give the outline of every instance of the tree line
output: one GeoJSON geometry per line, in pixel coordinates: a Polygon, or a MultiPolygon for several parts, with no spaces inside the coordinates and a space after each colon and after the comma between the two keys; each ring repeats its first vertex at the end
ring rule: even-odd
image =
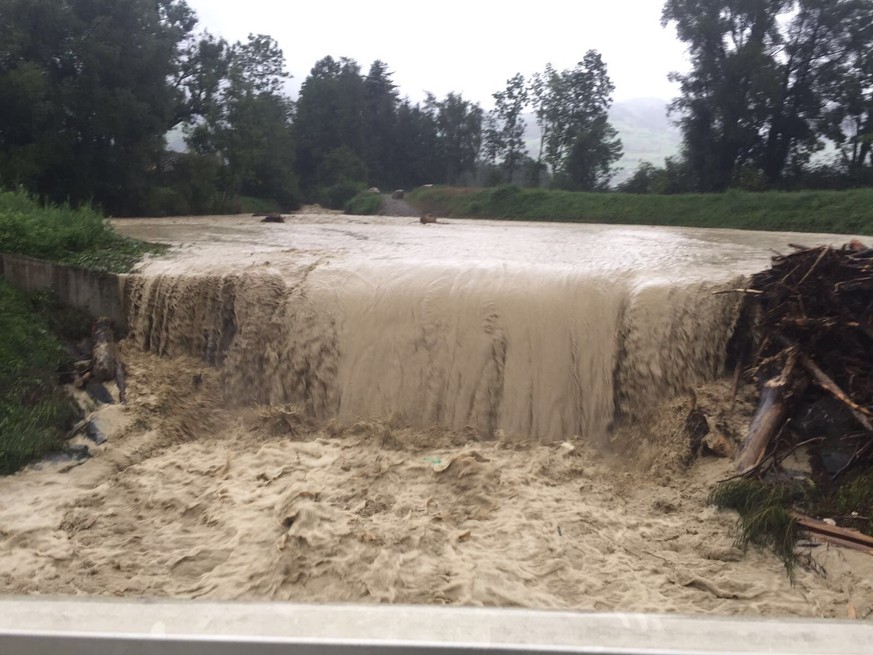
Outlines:
{"type": "Polygon", "coordinates": [[[627,191],[657,192],[720,191],[733,187],[749,189],[840,188],[873,184],[873,3],[869,0],[667,0],[663,8],[662,23],[674,27],[690,53],[691,69],[687,74],[673,74],[682,91],[671,107],[682,131],[683,147],[679,156],[667,160],[664,166],[642,165],[624,187],[627,191]]]}
{"type": "Polygon", "coordinates": [[[543,185],[547,179],[566,188],[605,188],[621,148],[606,118],[613,88],[600,55],[592,50],[574,70],[558,72],[549,67],[527,81],[519,74],[508,81],[506,89],[494,94],[496,108],[489,113],[457,92],[415,103],[399,95],[387,63],[376,60],[365,73],[354,59],[326,57],[314,64],[295,102],[285,92],[288,75],[282,51],[271,36],[257,34],[235,44],[199,28],[197,15],[183,0],[0,0],[0,185],[22,187],[47,200],[77,204],[91,202],[116,215],[233,211],[245,197],[265,199],[287,209],[309,200],[336,208],[365,186],[410,187],[426,183],[470,184],[511,180],[543,185]],[[530,157],[525,146],[523,110],[533,107],[544,138],[537,158],[530,157]],[[167,133],[184,133],[186,153],[169,152],[166,146],[167,133]]]}
{"type": "MultiPolygon", "coordinates": [[[[117,215],[235,211],[250,197],[287,209],[309,201],[337,208],[363,187],[406,188],[428,183],[487,185],[506,183],[577,190],[608,190],[622,146],[608,118],[614,87],[600,53],[591,50],[572,68],[559,71],[549,64],[532,75],[515,74],[494,94],[491,112],[457,92],[416,102],[401,96],[386,62],[376,60],[365,71],[354,59],[325,57],[314,64],[294,101],[286,93],[288,75],[282,51],[269,35],[253,35],[235,44],[199,28],[197,16],[183,0],[0,0],[0,186],[25,188],[43,199],[77,204],[92,202],[117,215]],[[166,136],[182,132],[187,149],[183,154],[167,151],[166,136]],[[526,142],[526,116],[537,122],[539,144],[526,142]]],[[[671,109],[682,131],[683,151],[660,166],[644,163],[621,188],[626,191],[668,193],[746,189],[835,188],[873,184],[873,0],[665,0],[662,19],[688,47],[692,70],[673,76],[682,90],[671,109]]]]}

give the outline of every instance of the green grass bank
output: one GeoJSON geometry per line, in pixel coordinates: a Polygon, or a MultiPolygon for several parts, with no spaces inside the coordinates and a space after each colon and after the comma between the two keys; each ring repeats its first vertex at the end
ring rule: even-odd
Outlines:
{"type": "MultiPolygon", "coordinates": [[[[62,440],[78,413],[59,385],[59,373],[71,363],[61,343],[78,339],[88,334],[90,320],[77,312],[59,307],[50,292],[26,295],[14,289],[0,277],[0,474],[8,474],[62,446],[62,440]]],[[[31,256],[99,271],[126,272],[147,252],[157,252],[163,248],[118,236],[99,213],[89,208],[74,209],[67,206],[46,206],[22,191],[0,191],[0,251],[31,256]]]]}
{"type": "Polygon", "coordinates": [[[0,191],[0,252],[16,253],[100,271],[119,273],[128,271],[145,253],[162,251],[164,247],[123,237],[115,233],[101,214],[90,208],[72,208],[68,206],[43,205],[23,191],[0,191]]]}
{"type": "Polygon", "coordinates": [[[778,231],[817,232],[873,235],[873,188],[841,191],[763,192],[730,191],[720,194],[653,195],[645,194],[574,192],[504,186],[486,189],[474,189],[436,186],[418,189],[406,196],[423,211],[446,217],[484,218],[514,220],[677,226],[778,231]]]}

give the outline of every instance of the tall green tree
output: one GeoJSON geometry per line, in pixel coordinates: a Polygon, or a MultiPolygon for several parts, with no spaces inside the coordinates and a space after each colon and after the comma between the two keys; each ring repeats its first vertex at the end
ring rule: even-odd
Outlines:
{"type": "Polygon", "coordinates": [[[544,73],[533,76],[529,89],[541,134],[540,160],[546,163],[558,185],[564,188],[578,190],[597,190],[606,188],[612,176],[614,163],[621,157],[622,148],[616,132],[609,122],[608,113],[614,88],[601,55],[590,49],[574,68],[558,72],[550,65],[546,66],[544,73]]]}
{"type": "Polygon", "coordinates": [[[528,101],[528,91],[523,74],[518,74],[507,80],[505,90],[493,94],[495,105],[486,138],[489,149],[496,149],[496,155],[500,158],[507,177],[507,182],[512,182],[514,174],[527,155],[527,149],[524,139],[526,124],[523,118],[523,113],[528,101]]]}
{"type": "Polygon", "coordinates": [[[298,201],[297,179],[294,170],[294,146],[292,132],[293,105],[283,92],[284,79],[288,77],[282,52],[275,40],[266,35],[250,35],[246,41],[233,44],[227,53],[226,79],[219,83],[220,91],[214,94],[201,122],[197,122],[189,134],[188,143],[199,154],[216,156],[221,164],[220,184],[227,192],[274,199],[287,208],[295,207],[298,201]]]}
{"type": "Polygon", "coordinates": [[[169,81],[174,75],[181,47],[196,24],[196,16],[182,0],[4,0],[0,6],[0,122],[0,179],[7,184],[21,184],[50,200],[97,201],[113,212],[126,213],[134,211],[148,190],[149,175],[163,146],[163,135],[173,120],[180,97],[169,81]]]}
{"type": "Polygon", "coordinates": [[[408,99],[404,99],[398,106],[392,142],[393,150],[391,160],[395,167],[392,175],[393,187],[408,188],[429,183],[443,182],[441,165],[437,155],[438,130],[434,116],[418,104],[413,105],[408,99]]]}
{"type": "Polygon", "coordinates": [[[333,183],[323,175],[326,156],[340,148],[346,148],[356,159],[365,160],[364,139],[365,129],[363,108],[365,93],[364,82],[358,63],[351,59],[343,58],[337,59],[329,56],[317,61],[302,85],[296,111],[295,126],[298,170],[304,193],[310,193],[320,186],[333,183]]]}
{"type": "Polygon", "coordinates": [[[838,146],[841,162],[851,177],[867,175],[868,181],[873,181],[873,83],[873,18],[870,14],[870,3],[862,5],[868,9],[844,18],[843,42],[841,51],[844,55],[827,72],[824,82],[825,111],[822,123],[822,129],[825,137],[830,139],[838,146]]]}
{"type": "Polygon", "coordinates": [[[369,175],[369,183],[378,186],[389,186],[398,172],[391,158],[397,118],[398,94],[387,64],[378,59],[372,64],[366,77],[363,82],[363,94],[364,98],[363,115],[364,130],[363,135],[363,159],[369,175]]]}
{"type": "Polygon", "coordinates": [[[873,23],[873,4],[868,0],[667,0],[662,15],[663,24],[674,24],[680,39],[687,43],[693,68],[689,74],[672,76],[680,82],[682,95],[672,104],[681,117],[685,155],[698,176],[701,191],[721,190],[751,174],[759,174],[768,185],[778,185],[787,172],[801,170],[822,144],[821,139],[828,132],[838,140],[842,132],[838,122],[847,116],[851,79],[863,80],[862,63],[872,46],[869,26],[873,23]]]}
{"type": "Polygon", "coordinates": [[[458,184],[464,175],[472,173],[475,169],[476,159],[480,149],[482,136],[483,111],[478,104],[465,100],[460,94],[450,93],[442,100],[438,100],[432,94],[428,94],[424,107],[436,125],[436,151],[439,167],[442,171],[439,181],[451,184],[458,184]]]}

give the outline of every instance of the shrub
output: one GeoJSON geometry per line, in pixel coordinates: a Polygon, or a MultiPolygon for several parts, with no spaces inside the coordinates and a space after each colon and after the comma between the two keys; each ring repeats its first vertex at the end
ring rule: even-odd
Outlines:
{"type": "Polygon", "coordinates": [[[146,252],[159,252],[164,247],[147,244],[117,235],[99,213],[90,207],[73,208],[68,205],[42,205],[25,192],[19,191],[0,192],[0,251],[15,253],[88,267],[99,271],[126,272],[146,252]]]}
{"type": "Polygon", "coordinates": [[[346,214],[363,215],[377,215],[380,211],[384,203],[383,197],[380,194],[367,191],[359,193],[347,202],[344,209],[346,214]]]}
{"type": "Polygon", "coordinates": [[[322,206],[331,209],[343,209],[348,201],[359,193],[367,188],[365,183],[344,180],[330,186],[321,188],[316,191],[316,202],[322,206]]]}

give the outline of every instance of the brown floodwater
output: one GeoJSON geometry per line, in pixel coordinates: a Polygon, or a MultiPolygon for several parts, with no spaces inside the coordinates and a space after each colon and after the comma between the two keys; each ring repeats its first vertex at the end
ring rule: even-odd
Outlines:
{"type": "Polygon", "coordinates": [[[710,488],[734,469],[727,459],[704,458],[687,467],[683,425],[694,388],[700,406],[729,440],[740,440],[755,404],[753,389],[742,389],[735,405],[723,373],[725,348],[737,316],[740,294],[731,291],[790,244],[842,243],[848,237],[716,230],[453,220],[423,226],[414,219],[305,214],[271,225],[245,216],[114,220],[121,233],[174,246],[166,255],[147,261],[124,282],[130,336],[120,345],[128,368],[127,404],[93,408],[110,440],[72,470],[46,464],[0,480],[0,592],[151,597],[486,605],[602,610],[795,616],[862,617],[873,611],[873,565],[867,554],[805,543],[798,552],[816,567],[798,567],[792,582],[774,554],[757,548],[745,553],[734,545],[734,515],[706,505],[710,488]]]}

